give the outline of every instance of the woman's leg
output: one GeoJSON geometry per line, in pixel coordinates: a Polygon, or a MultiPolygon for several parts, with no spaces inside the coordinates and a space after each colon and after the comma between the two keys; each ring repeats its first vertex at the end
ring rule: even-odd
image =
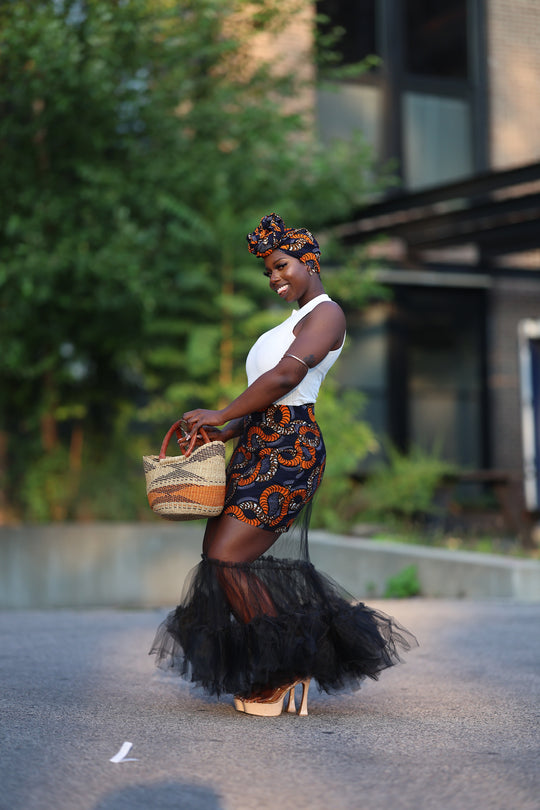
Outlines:
{"type": "Polygon", "coordinates": [[[252,562],[268,550],[279,537],[279,533],[251,526],[229,515],[222,515],[208,520],[203,543],[203,551],[207,557],[227,562],[252,562]]]}
{"type": "MultiPolygon", "coordinates": [[[[251,526],[227,514],[208,520],[203,545],[203,551],[207,558],[227,563],[251,563],[272,546],[279,534],[251,526]]],[[[218,567],[218,578],[233,612],[238,619],[245,623],[260,615],[276,615],[275,607],[266,588],[253,573],[248,574],[239,567],[223,565],[218,567]]]]}

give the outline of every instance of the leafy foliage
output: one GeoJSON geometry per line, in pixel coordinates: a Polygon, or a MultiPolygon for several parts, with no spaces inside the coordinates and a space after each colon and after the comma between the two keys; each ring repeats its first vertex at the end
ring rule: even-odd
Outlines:
{"type": "MultiPolygon", "coordinates": [[[[265,305],[266,282],[245,247],[244,236],[269,209],[318,229],[346,214],[381,184],[364,141],[327,149],[316,141],[307,112],[310,92],[301,70],[279,70],[271,59],[260,58],[259,36],[278,36],[285,24],[309,5],[301,0],[43,0],[35,3],[13,0],[0,5],[0,432],[7,437],[7,456],[0,458],[0,470],[9,466],[8,497],[21,514],[38,519],[73,513],[74,507],[62,502],[78,480],[79,494],[90,466],[106,463],[86,450],[107,438],[111,453],[119,432],[144,426],[150,443],[179,412],[199,404],[211,406],[236,395],[244,383],[242,360],[254,336],[283,317],[265,305]],[[19,460],[20,452],[45,455],[31,475],[19,460]],[[61,468],[77,474],[61,496],[61,468]]],[[[312,57],[298,48],[299,64],[312,57]]]]}
{"type": "Polygon", "coordinates": [[[358,391],[338,391],[329,378],[321,391],[316,407],[317,420],[321,427],[328,451],[326,467],[322,483],[313,502],[312,524],[316,527],[323,526],[337,532],[345,531],[349,528],[357,514],[357,507],[354,495],[356,487],[352,475],[357,469],[361,460],[369,453],[375,451],[378,445],[371,429],[368,424],[360,419],[366,398],[358,391]]]}
{"type": "Polygon", "coordinates": [[[413,565],[406,567],[392,577],[387,580],[384,596],[386,598],[408,598],[420,595],[421,591],[421,586],[418,577],[417,567],[413,565]]]}
{"type": "Polygon", "coordinates": [[[419,447],[413,447],[409,453],[405,455],[388,443],[387,447],[388,463],[377,468],[363,486],[361,494],[364,516],[369,519],[384,520],[394,516],[410,520],[421,514],[428,514],[434,510],[433,498],[436,489],[445,475],[456,472],[455,466],[441,459],[435,451],[430,453],[423,450],[419,447]]]}

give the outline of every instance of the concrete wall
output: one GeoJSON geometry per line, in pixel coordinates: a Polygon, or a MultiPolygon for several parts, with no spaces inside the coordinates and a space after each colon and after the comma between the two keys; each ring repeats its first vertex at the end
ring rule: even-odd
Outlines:
{"type": "Polygon", "coordinates": [[[388,578],[401,572],[404,568],[414,565],[417,569],[423,596],[451,598],[509,598],[526,601],[540,601],[540,562],[511,558],[495,555],[427,548],[422,546],[351,538],[330,535],[323,532],[313,532],[311,542],[311,554],[314,564],[331,575],[345,588],[359,598],[383,595],[388,578]]]}
{"type": "Polygon", "coordinates": [[[163,523],[119,524],[114,523],[5,527],[0,527],[0,608],[116,606],[146,606],[172,604],[178,601],[185,575],[200,560],[202,529],[200,524],[163,523]]]}
{"type": "MultiPolygon", "coordinates": [[[[202,524],[163,524],[86,524],[8,527],[0,527],[0,609],[68,607],[147,607],[173,605],[179,601],[185,575],[200,559],[202,524]]],[[[314,530],[311,541],[311,553],[314,564],[332,577],[357,598],[366,599],[382,596],[388,578],[412,564],[417,567],[423,596],[476,598],[505,597],[528,601],[540,601],[540,562],[379,542],[332,535],[314,530]]]]}

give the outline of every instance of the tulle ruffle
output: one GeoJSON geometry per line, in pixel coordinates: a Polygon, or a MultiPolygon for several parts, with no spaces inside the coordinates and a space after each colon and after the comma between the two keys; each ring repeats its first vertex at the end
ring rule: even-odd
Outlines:
{"type": "Polygon", "coordinates": [[[247,695],[258,689],[280,686],[310,676],[327,692],[357,688],[366,677],[377,679],[381,671],[399,662],[398,649],[407,650],[416,643],[414,637],[390,617],[354,600],[327,576],[317,571],[309,560],[264,556],[251,563],[227,563],[203,557],[188,579],[181,603],[158,628],[151,650],[161,667],[171,668],[215,696],[225,693],[247,695]]]}

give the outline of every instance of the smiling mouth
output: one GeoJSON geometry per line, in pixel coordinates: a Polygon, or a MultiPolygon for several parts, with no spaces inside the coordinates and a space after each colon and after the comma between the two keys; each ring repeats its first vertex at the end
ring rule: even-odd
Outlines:
{"type": "Polygon", "coordinates": [[[280,296],[285,294],[289,288],[289,285],[287,284],[279,287],[276,291],[279,296],[280,294],[280,296]]]}

